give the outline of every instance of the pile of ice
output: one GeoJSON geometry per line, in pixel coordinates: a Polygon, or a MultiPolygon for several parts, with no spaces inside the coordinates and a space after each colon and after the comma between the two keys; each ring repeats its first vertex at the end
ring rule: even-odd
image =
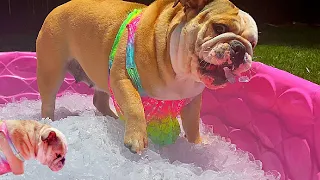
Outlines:
{"type": "MultiPolygon", "coordinates": [[[[209,132],[202,130],[207,137],[207,144],[203,145],[192,145],[182,138],[179,139],[176,144],[161,148],[157,147],[150,143],[149,147],[141,156],[132,154],[124,147],[123,142],[124,127],[122,121],[112,119],[96,115],[95,109],[92,103],[92,96],[86,96],[74,94],[69,94],[57,99],[57,103],[56,116],[62,118],[62,120],[49,123],[63,132],[67,138],[69,150],[66,157],[66,165],[60,172],[52,172],[48,167],[40,165],[37,161],[29,161],[25,163],[25,174],[21,176],[14,176],[11,174],[1,176],[0,180],[12,180],[21,179],[34,180],[69,179],[96,180],[101,179],[105,180],[109,179],[116,180],[160,180],[164,179],[173,180],[194,180],[198,179],[205,180],[267,180],[280,179],[276,173],[267,173],[262,170],[262,165],[260,161],[255,161],[250,154],[236,149],[234,145],[215,135],[209,132]]],[[[40,119],[40,102],[24,100],[18,103],[12,103],[0,108],[0,119],[40,119]]]]}

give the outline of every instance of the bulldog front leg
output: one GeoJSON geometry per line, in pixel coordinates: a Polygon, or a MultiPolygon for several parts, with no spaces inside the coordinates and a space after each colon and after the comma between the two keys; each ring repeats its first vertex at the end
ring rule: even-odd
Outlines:
{"type": "Polygon", "coordinates": [[[198,95],[193,99],[193,100],[182,109],[181,115],[182,125],[185,132],[185,135],[189,142],[199,144],[197,143],[201,143],[200,128],[200,113],[202,98],[202,93],[198,95]]]}
{"type": "Polygon", "coordinates": [[[142,150],[148,146],[148,143],[146,127],[147,127],[146,122],[142,101],[140,96],[138,92],[134,87],[132,83],[129,79],[124,79],[115,82],[111,84],[113,90],[114,96],[123,114],[125,122],[125,128],[124,143],[126,147],[130,149],[131,152],[136,153],[141,153],[142,150]]]}

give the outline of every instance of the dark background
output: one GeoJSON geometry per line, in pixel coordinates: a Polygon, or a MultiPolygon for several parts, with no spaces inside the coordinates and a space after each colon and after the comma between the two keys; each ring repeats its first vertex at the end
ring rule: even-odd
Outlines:
{"type": "MultiPolygon", "coordinates": [[[[34,40],[47,14],[55,7],[68,1],[69,0],[0,0],[0,47],[4,44],[11,48],[1,48],[2,51],[7,50],[18,50],[27,51],[31,50],[34,51],[34,40]],[[20,40],[24,39],[24,45],[17,45],[17,42],[13,42],[15,38],[20,40]]],[[[264,26],[265,24],[284,25],[292,24],[295,22],[303,23],[312,26],[318,26],[320,23],[320,7],[318,7],[315,0],[231,0],[236,6],[252,15],[256,21],[260,31],[264,26]]],[[[154,0],[129,0],[146,4],[150,4],[154,0]]]]}

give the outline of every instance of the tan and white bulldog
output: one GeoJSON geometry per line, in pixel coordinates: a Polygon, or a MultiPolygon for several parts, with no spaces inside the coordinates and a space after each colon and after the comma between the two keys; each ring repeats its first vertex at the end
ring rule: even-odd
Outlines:
{"type": "Polygon", "coordinates": [[[5,174],[11,172],[16,175],[24,174],[24,160],[37,159],[41,164],[46,165],[53,171],[58,171],[62,169],[65,163],[65,156],[67,152],[67,144],[65,136],[57,129],[45,124],[32,120],[9,120],[5,121],[0,121],[0,175],[5,174]]]}
{"type": "Polygon", "coordinates": [[[200,143],[199,120],[201,104],[201,94],[205,87],[212,89],[223,88],[228,81],[226,76],[235,76],[249,69],[252,61],[253,49],[257,43],[258,35],[256,23],[250,15],[240,10],[228,0],[183,0],[179,1],[169,0],[156,0],[150,6],[117,0],[73,0],[56,8],[47,16],[39,33],[36,44],[36,51],[38,60],[37,73],[37,79],[42,102],[42,117],[54,118],[55,100],[57,92],[67,71],[74,75],[77,81],[83,81],[95,88],[94,103],[98,110],[105,115],[116,116],[109,108],[109,83],[126,121],[124,143],[134,152],[141,152],[147,145],[146,120],[140,96],[129,77],[125,66],[126,56],[127,30],[121,38],[109,76],[109,55],[116,35],[122,22],[133,9],[142,9],[142,15],[135,34],[135,53],[134,58],[143,88],[149,97],[164,100],[174,100],[188,98],[194,99],[182,109],[181,116],[185,133],[189,142],[200,143]]]}

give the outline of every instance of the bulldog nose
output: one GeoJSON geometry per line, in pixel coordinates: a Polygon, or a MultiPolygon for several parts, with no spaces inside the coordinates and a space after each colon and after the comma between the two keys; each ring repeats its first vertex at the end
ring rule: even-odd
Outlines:
{"type": "Polygon", "coordinates": [[[60,160],[63,165],[65,164],[65,158],[63,158],[60,160]]]}
{"type": "Polygon", "coordinates": [[[230,57],[231,55],[231,60],[236,68],[238,68],[240,65],[241,64],[245,63],[244,57],[246,52],[246,48],[240,41],[236,40],[233,40],[229,43],[231,47],[230,57]]]}

